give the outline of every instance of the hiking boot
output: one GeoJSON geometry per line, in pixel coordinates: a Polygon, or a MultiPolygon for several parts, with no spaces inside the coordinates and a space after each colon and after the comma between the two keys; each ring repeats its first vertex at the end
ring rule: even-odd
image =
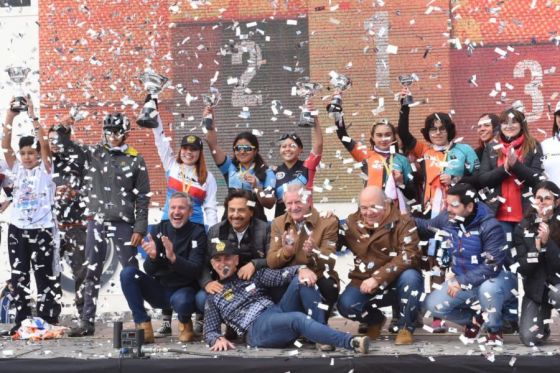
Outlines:
{"type": "Polygon", "coordinates": [[[404,328],[399,330],[395,340],[395,345],[411,345],[413,342],[413,335],[408,329],[404,328]]]}
{"type": "Polygon", "coordinates": [[[93,336],[95,331],[95,324],[88,321],[80,320],[79,324],[75,327],[71,327],[69,333],[68,331],[68,336],[70,337],[74,337],[93,336]]]}
{"type": "Polygon", "coordinates": [[[179,321],[179,340],[184,343],[188,342],[192,342],[194,339],[193,324],[191,319],[187,323],[183,323],[179,321]]]}
{"type": "Polygon", "coordinates": [[[354,336],[351,340],[351,346],[354,351],[358,353],[365,354],[367,354],[369,349],[369,343],[370,341],[368,336],[354,336]]]}
{"type": "Polygon", "coordinates": [[[381,334],[381,331],[386,321],[386,317],[383,317],[382,321],[376,324],[368,325],[366,334],[369,338],[371,340],[375,340],[379,338],[381,334]]]}
{"type": "Polygon", "coordinates": [[[465,327],[464,336],[469,339],[474,339],[478,337],[481,328],[484,323],[484,319],[483,319],[482,315],[479,314],[473,318],[473,322],[466,325],[465,327]]]}
{"type": "Polygon", "coordinates": [[[172,335],[171,321],[165,320],[163,320],[161,325],[154,333],[154,337],[157,338],[161,338],[168,337],[172,335]]]}
{"type": "Polygon", "coordinates": [[[144,343],[153,343],[155,342],[154,337],[154,333],[151,321],[147,321],[139,324],[135,324],[137,330],[138,329],[142,329],[144,332],[144,343]]]}

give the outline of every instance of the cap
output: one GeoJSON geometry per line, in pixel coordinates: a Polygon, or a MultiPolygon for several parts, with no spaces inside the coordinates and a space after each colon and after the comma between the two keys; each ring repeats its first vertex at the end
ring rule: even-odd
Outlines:
{"type": "Polygon", "coordinates": [[[303,144],[301,139],[296,133],[292,132],[293,133],[288,133],[283,135],[279,140],[279,141],[283,141],[287,139],[290,139],[294,141],[298,146],[298,147],[303,148],[303,144]]]}
{"type": "Polygon", "coordinates": [[[181,147],[186,146],[190,146],[198,150],[202,150],[203,146],[203,142],[202,141],[198,136],[194,135],[188,135],[183,137],[181,143],[181,147]]]}
{"type": "Polygon", "coordinates": [[[232,242],[228,240],[223,241],[219,240],[216,240],[216,242],[212,242],[210,243],[211,249],[211,257],[213,257],[221,255],[238,255],[238,247],[232,242]]]}

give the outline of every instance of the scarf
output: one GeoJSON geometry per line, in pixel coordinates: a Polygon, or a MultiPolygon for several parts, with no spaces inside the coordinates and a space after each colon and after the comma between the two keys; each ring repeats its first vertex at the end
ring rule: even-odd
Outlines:
{"type": "MultiPolygon", "coordinates": [[[[510,175],[502,181],[501,188],[501,195],[506,201],[500,205],[496,214],[496,218],[501,221],[514,222],[519,222],[523,219],[522,196],[521,185],[518,185],[515,180],[515,176],[510,175]]],[[[522,146],[524,142],[524,135],[522,135],[509,142],[500,136],[500,142],[503,146],[500,150],[501,154],[498,158],[497,164],[499,167],[504,165],[507,159],[507,155],[513,150],[519,161],[522,161],[522,146]]]]}

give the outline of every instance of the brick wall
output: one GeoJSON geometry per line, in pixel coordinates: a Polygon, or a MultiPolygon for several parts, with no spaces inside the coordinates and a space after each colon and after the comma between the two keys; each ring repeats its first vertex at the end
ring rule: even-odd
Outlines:
{"type": "MultiPolygon", "coordinates": [[[[76,136],[86,142],[96,142],[100,137],[100,122],[104,113],[124,109],[132,119],[139,113],[144,94],[136,76],[149,64],[172,79],[173,86],[163,94],[161,110],[166,126],[176,141],[185,133],[202,134],[198,125],[202,109],[201,98],[186,105],[185,95],[198,96],[207,91],[213,77],[224,98],[216,110],[221,144],[229,152],[234,134],[244,129],[261,132],[261,151],[270,164],[279,164],[275,140],[281,133],[296,130],[302,134],[308,150],[311,142],[310,131],[296,128],[301,100],[290,95],[296,78],[307,75],[326,87],[315,100],[316,106],[323,107],[328,99],[328,73],[332,70],[351,76],[354,84],[345,94],[345,112],[352,125],[350,133],[356,140],[368,135],[371,122],[384,116],[396,123],[399,107],[392,97],[401,89],[396,76],[414,72],[421,78],[411,88],[416,99],[429,99],[429,103],[413,109],[411,121],[415,135],[426,116],[433,111],[454,112],[459,134],[467,143],[476,144],[473,126],[482,112],[499,112],[519,98],[524,101],[532,130],[541,139],[550,134],[551,121],[549,105],[556,106],[559,79],[555,64],[560,54],[555,41],[559,1],[404,1],[318,1],[221,0],[205,6],[199,1],[97,1],[82,5],[74,0],[40,1],[40,50],[42,111],[50,123],[72,103],[85,104],[91,116],[76,127],[76,136]],[[274,116],[270,108],[272,100],[279,100],[294,114],[274,116]],[[379,107],[380,98],[385,100],[384,110],[374,115],[371,111],[379,107]],[[249,118],[242,114],[244,105],[248,108],[249,118]]],[[[325,190],[316,200],[348,203],[360,190],[362,183],[357,170],[342,162],[348,156],[334,134],[325,134],[324,169],[317,174],[316,184],[320,186],[329,178],[333,187],[332,191],[325,190]]],[[[129,141],[144,155],[148,163],[155,203],[162,203],[165,183],[150,131],[135,128],[129,141]]],[[[333,125],[322,110],[320,119],[324,128],[333,125]]],[[[225,186],[220,175],[216,175],[223,196],[225,186]]],[[[207,162],[212,165],[211,155],[206,151],[207,162]]]]}

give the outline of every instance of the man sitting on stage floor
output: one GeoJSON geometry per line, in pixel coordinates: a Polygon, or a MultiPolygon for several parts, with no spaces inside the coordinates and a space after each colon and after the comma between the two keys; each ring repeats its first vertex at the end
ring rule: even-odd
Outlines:
{"type": "Polygon", "coordinates": [[[502,319],[516,321],[517,302],[512,290],[516,288],[517,280],[515,275],[503,269],[507,254],[505,250],[507,243],[504,231],[488,206],[476,200],[477,191],[469,184],[457,184],[449,189],[447,195],[447,211],[430,220],[416,219],[419,234],[426,237],[433,236],[442,241],[442,249],[447,250],[449,259],[441,262],[451,261],[451,271],[446,275],[447,281],[438,289],[429,294],[425,301],[424,307],[436,317],[449,320],[465,326],[464,337],[473,339],[477,337],[483,323],[487,331],[487,341],[502,343],[502,319]],[[481,311],[472,310],[478,301],[481,311]]]}
{"type": "MultiPolygon", "coordinates": [[[[268,223],[254,217],[255,199],[250,191],[239,189],[232,189],[224,202],[227,219],[211,227],[208,232],[208,242],[219,241],[229,241],[238,248],[239,262],[238,276],[244,280],[250,280],[256,271],[267,266],[266,257],[270,242],[270,228],[268,223]]],[[[201,289],[196,296],[197,308],[203,311],[207,294],[215,294],[223,291],[223,286],[212,272],[210,261],[211,247],[208,246],[206,261],[199,280],[201,289]]],[[[225,335],[230,339],[235,339],[237,335],[229,330],[225,335]]]]}
{"type": "Polygon", "coordinates": [[[236,248],[230,241],[211,243],[212,248],[211,263],[214,270],[218,275],[221,283],[224,287],[222,292],[208,296],[204,314],[204,338],[212,351],[224,351],[236,347],[220,333],[222,321],[240,335],[245,335],[247,344],[253,347],[288,347],[298,338],[302,336],[316,343],[333,345],[363,353],[367,353],[370,339],[366,336],[355,336],[335,330],[308,317],[302,305],[301,288],[307,286],[302,284],[314,273],[304,266],[293,266],[277,270],[266,268],[258,270],[250,280],[242,280],[237,274],[239,259],[236,248]],[[268,295],[268,288],[280,286],[290,284],[280,302],[275,305],[268,295]]]}
{"type": "Polygon", "coordinates": [[[145,273],[132,266],[124,267],[120,275],[122,289],[132,313],[137,329],[144,329],[145,341],[149,343],[154,343],[154,336],[150,318],[144,307],[144,300],[155,308],[171,308],[178,314],[179,326],[179,341],[184,342],[191,342],[194,337],[191,316],[195,309],[195,296],[198,288],[197,279],[203,266],[207,242],[204,226],[189,221],[192,211],[192,204],[189,196],[183,192],[175,192],[171,197],[169,203],[169,220],[163,221],[157,225],[153,232],[142,245],[148,256],[144,264],[145,273]]]}
{"type": "Polygon", "coordinates": [[[367,324],[367,335],[372,339],[378,339],[386,318],[378,308],[397,304],[400,308],[398,323],[399,330],[395,342],[398,346],[412,344],[415,320],[420,310],[420,297],[423,290],[423,277],[417,269],[421,255],[418,245],[419,241],[414,222],[411,217],[400,213],[399,206],[386,197],[382,189],[374,186],[368,186],[361,193],[359,199],[359,210],[349,216],[343,242],[355,256],[355,267],[349,274],[351,282],[340,296],[338,303],[338,310],[344,317],[367,324]]]}

